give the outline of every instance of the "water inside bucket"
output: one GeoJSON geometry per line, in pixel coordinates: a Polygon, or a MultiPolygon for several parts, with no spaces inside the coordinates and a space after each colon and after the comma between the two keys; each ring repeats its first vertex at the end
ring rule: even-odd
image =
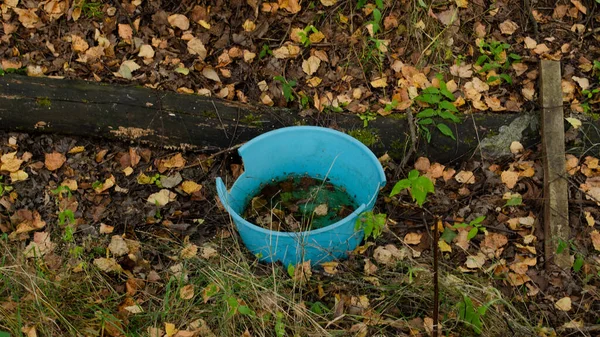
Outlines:
{"type": "Polygon", "coordinates": [[[256,196],[254,196],[246,207],[243,216],[248,221],[264,228],[277,231],[292,232],[311,230],[322,228],[341,220],[352,213],[358,206],[354,200],[343,187],[336,186],[326,181],[305,176],[289,176],[283,179],[264,185],[256,196]]]}

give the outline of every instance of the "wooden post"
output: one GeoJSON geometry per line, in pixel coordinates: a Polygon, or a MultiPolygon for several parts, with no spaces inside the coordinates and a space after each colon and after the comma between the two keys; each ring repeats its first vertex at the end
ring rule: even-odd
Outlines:
{"type": "Polygon", "coordinates": [[[557,266],[563,269],[569,269],[571,264],[568,247],[561,254],[557,254],[557,247],[560,241],[568,242],[570,234],[568,215],[568,195],[566,175],[565,156],[564,117],[562,95],[560,61],[542,60],[540,64],[540,104],[542,108],[541,116],[542,122],[542,136],[544,179],[544,239],[546,269],[550,267],[552,261],[557,266]]]}

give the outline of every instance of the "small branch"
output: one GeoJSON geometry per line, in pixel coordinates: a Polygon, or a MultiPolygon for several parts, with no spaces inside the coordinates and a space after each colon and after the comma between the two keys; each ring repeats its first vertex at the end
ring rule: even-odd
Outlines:
{"type": "Polygon", "coordinates": [[[200,166],[202,163],[215,158],[216,157],[222,154],[228,153],[233,151],[239,148],[246,143],[241,143],[231,147],[221,150],[212,154],[208,157],[202,160],[198,160],[198,162],[189,165],[181,168],[179,170],[187,169],[193,167],[200,166]]]}
{"type": "Polygon", "coordinates": [[[409,128],[409,131],[411,139],[411,144],[408,153],[406,153],[402,160],[400,164],[400,168],[404,168],[406,165],[411,156],[415,153],[416,153],[416,147],[417,139],[416,128],[414,118],[412,114],[412,109],[409,107],[407,111],[407,120],[409,128]]]}
{"type": "MultiPolygon", "coordinates": [[[[439,253],[438,242],[439,238],[438,225],[434,219],[433,241],[432,245],[433,253],[433,267],[434,299],[433,318],[433,322],[432,337],[439,337],[438,327],[439,321],[439,291],[438,268],[439,253]]],[[[424,213],[423,216],[423,221],[426,221],[424,213]]]]}

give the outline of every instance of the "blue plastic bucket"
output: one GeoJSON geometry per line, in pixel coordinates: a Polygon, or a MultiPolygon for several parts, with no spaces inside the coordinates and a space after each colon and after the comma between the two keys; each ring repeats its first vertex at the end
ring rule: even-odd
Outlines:
{"type": "Polygon", "coordinates": [[[345,257],[360,244],[364,236],[363,230],[355,231],[355,224],[360,214],[373,209],[380,188],[384,186],[386,181],[383,169],[376,156],[362,143],[350,136],[328,128],[305,126],[283,128],[269,132],[255,138],[242,146],[238,151],[244,163],[245,172],[239,177],[228,192],[221,178],[217,178],[216,185],[219,198],[230,215],[246,247],[263,261],[268,262],[281,261],[285,266],[310,260],[313,265],[345,257]],[[314,178],[325,179],[337,186],[343,187],[359,206],[353,213],[339,221],[323,228],[302,232],[281,232],[269,230],[255,225],[245,220],[241,215],[253,197],[257,195],[265,184],[281,180],[290,175],[306,175],[314,178]]]}

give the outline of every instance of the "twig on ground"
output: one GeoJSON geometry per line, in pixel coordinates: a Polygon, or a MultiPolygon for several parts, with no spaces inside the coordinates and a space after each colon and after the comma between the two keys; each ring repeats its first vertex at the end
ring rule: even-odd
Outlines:
{"type": "Polygon", "coordinates": [[[225,149],[219,151],[212,154],[208,157],[197,162],[186,166],[179,169],[180,170],[186,169],[194,167],[199,166],[204,162],[213,159],[218,156],[222,154],[228,153],[234,151],[246,143],[244,142],[225,149]]]}
{"type": "Polygon", "coordinates": [[[417,140],[416,128],[414,118],[412,114],[412,109],[409,107],[407,111],[407,120],[409,127],[409,131],[411,139],[411,144],[407,154],[405,154],[400,164],[400,168],[403,169],[406,165],[411,156],[415,153],[416,153],[416,146],[418,139],[417,140]]]}

